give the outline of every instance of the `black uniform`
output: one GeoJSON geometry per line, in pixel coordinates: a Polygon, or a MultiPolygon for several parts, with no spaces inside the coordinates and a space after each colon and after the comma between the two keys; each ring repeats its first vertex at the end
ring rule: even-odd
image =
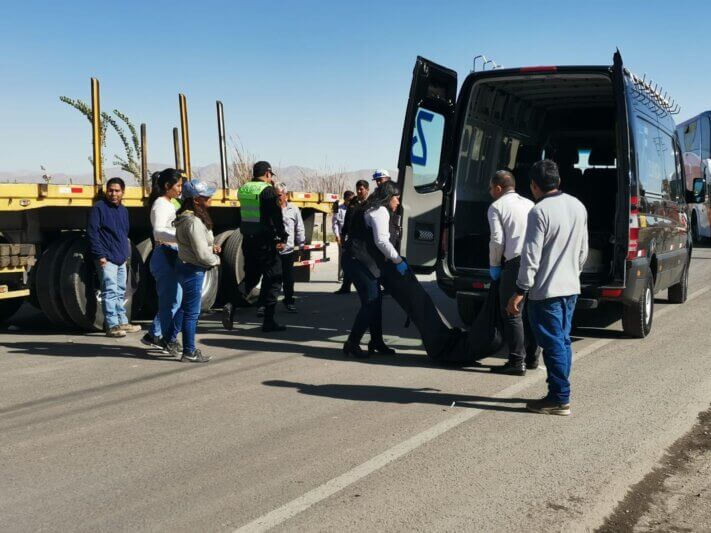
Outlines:
{"type": "Polygon", "coordinates": [[[260,299],[265,305],[264,324],[273,323],[276,303],[282,284],[282,267],[278,251],[276,247],[277,243],[285,243],[288,237],[283,223],[282,210],[278,202],[278,197],[274,187],[269,186],[260,193],[260,228],[254,234],[245,234],[243,238],[242,249],[245,261],[244,269],[245,275],[241,290],[243,295],[248,295],[259,282],[261,276],[262,280],[260,299]]]}

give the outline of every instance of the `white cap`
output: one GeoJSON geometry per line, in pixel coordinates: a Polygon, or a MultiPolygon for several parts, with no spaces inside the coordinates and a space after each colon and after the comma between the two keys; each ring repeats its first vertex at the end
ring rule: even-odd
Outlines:
{"type": "Polygon", "coordinates": [[[388,171],[384,169],[376,169],[373,174],[372,179],[376,180],[384,178],[390,178],[390,175],[388,171]]]}

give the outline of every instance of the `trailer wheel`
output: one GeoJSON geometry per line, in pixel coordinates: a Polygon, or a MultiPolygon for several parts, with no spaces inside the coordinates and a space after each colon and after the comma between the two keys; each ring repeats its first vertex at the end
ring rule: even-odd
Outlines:
{"type": "MultiPolygon", "coordinates": [[[[229,274],[225,271],[224,260],[222,258],[220,267],[218,267],[219,281],[215,301],[213,302],[213,306],[220,307],[230,299],[231,291],[229,284],[230,279],[229,274]]],[[[233,234],[234,230],[227,230],[218,234],[215,238],[215,244],[223,248],[225,247],[225,243],[232,234],[233,234]]]]}
{"type": "Polygon", "coordinates": [[[22,305],[26,298],[12,298],[8,299],[0,300],[0,324],[4,323],[10,319],[19,309],[22,305]]]}
{"type": "MultiPolygon", "coordinates": [[[[84,236],[74,241],[65,256],[60,273],[62,292],[62,299],[69,315],[75,324],[86,331],[102,331],[104,327],[104,316],[101,304],[100,282],[92,259],[90,255],[88,238],[84,236]]],[[[139,301],[142,297],[140,280],[142,260],[134,245],[130,248],[131,256],[127,262],[130,266],[127,277],[126,298],[125,304],[127,316],[130,320],[134,306],[133,299],[137,294],[139,301]]]]}
{"type": "MultiPolygon", "coordinates": [[[[238,288],[244,277],[244,258],[242,252],[242,245],[243,237],[240,230],[236,229],[226,241],[222,251],[223,271],[223,279],[222,286],[226,296],[231,295],[238,294],[238,288]]],[[[241,295],[238,299],[239,304],[245,306],[251,306],[257,299],[260,292],[255,288],[245,299],[241,295]]]]}
{"type": "Polygon", "coordinates": [[[214,305],[217,295],[220,277],[219,265],[206,271],[205,274],[202,288],[201,309],[203,311],[209,311],[214,305]]]}
{"type": "Polygon", "coordinates": [[[69,249],[77,240],[78,234],[61,235],[60,238],[52,243],[42,255],[36,267],[36,290],[40,308],[52,324],[65,328],[74,328],[78,325],[72,319],[63,302],[61,291],[62,284],[60,272],[61,266],[69,249]]]}

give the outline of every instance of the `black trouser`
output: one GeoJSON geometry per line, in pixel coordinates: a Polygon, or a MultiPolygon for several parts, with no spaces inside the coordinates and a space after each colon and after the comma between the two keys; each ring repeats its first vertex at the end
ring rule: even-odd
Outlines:
{"type": "Polygon", "coordinates": [[[292,252],[280,255],[282,270],[284,301],[285,304],[294,304],[294,268],[295,252],[292,252]]]}
{"type": "Polygon", "coordinates": [[[516,281],[518,276],[520,264],[520,256],[504,263],[500,280],[499,293],[503,325],[503,335],[509,349],[509,361],[517,364],[523,362],[527,353],[535,353],[536,346],[528,321],[523,319],[523,313],[515,316],[510,315],[505,311],[509,300],[516,292],[517,288],[516,281]]]}
{"type": "Polygon", "coordinates": [[[242,247],[245,263],[244,267],[245,273],[243,294],[249,294],[259,282],[261,276],[262,282],[260,294],[260,300],[265,308],[264,322],[273,321],[277,299],[282,285],[282,262],[276,249],[274,241],[257,236],[245,236],[242,243],[242,247]]]}

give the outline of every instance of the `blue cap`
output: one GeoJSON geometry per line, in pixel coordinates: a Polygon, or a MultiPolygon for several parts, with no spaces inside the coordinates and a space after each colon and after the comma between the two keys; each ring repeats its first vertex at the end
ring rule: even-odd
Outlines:
{"type": "Polygon", "coordinates": [[[213,196],[216,190],[216,185],[213,183],[206,182],[194,178],[193,180],[184,182],[182,190],[182,194],[184,198],[192,198],[200,196],[201,197],[209,198],[213,196]]]}

